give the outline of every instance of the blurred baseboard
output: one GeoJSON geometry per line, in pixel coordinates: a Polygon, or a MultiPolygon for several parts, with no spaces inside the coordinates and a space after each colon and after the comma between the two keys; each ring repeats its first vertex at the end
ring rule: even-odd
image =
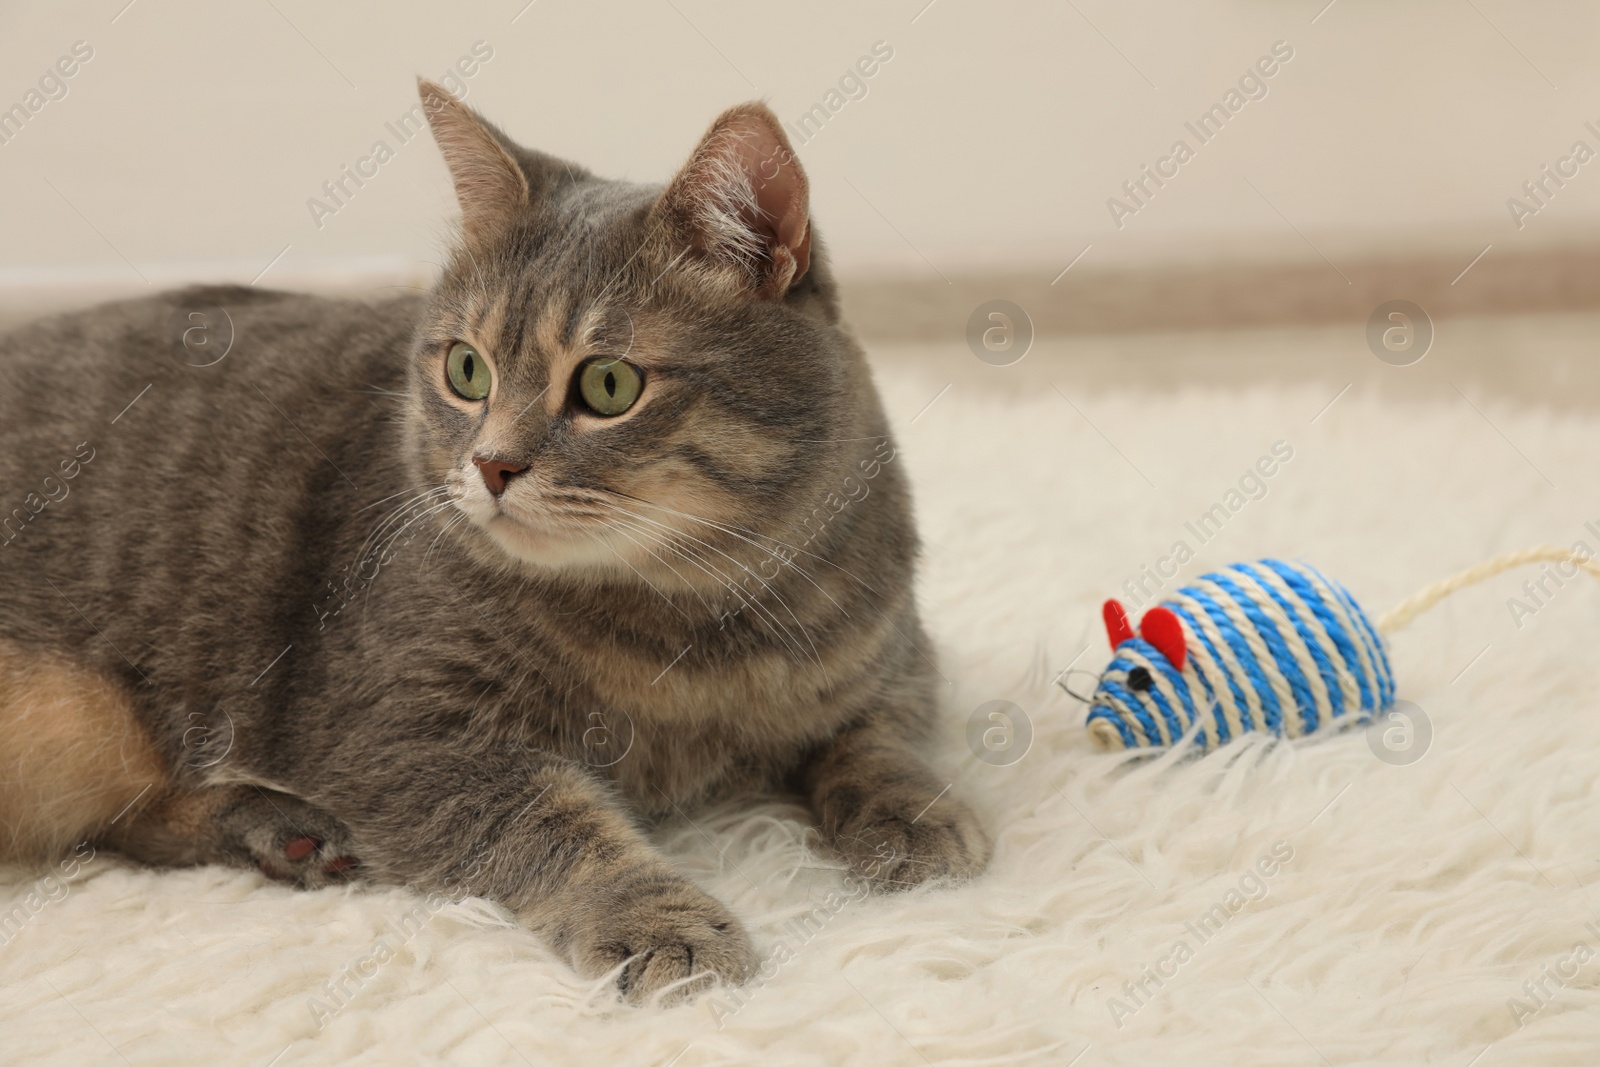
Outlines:
{"type": "MultiPolygon", "coordinates": [[[[1342,261],[1337,268],[1321,259],[1240,259],[1229,261],[1075,266],[1052,281],[1044,272],[993,270],[953,277],[895,275],[843,277],[845,312],[854,329],[868,341],[946,340],[963,336],[971,313],[986,300],[1007,299],[1025,309],[1039,336],[1142,332],[1196,331],[1363,322],[1378,305],[1394,299],[1411,300],[1437,319],[1600,310],[1600,244],[1546,248],[1514,252],[1493,248],[1465,269],[1460,254],[1342,261]]],[[[395,257],[371,257],[318,263],[145,265],[138,275],[125,265],[42,269],[0,268],[0,323],[14,322],[43,313],[197,282],[250,284],[330,294],[378,297],[399,288],[427,287],[434,266],[395,257]]]]}
{"type": "Polygon", "coordinates": [[[1380,304],[1400,298],[1420,305],[1433,319],[1585,311],[1600,308],[1600,245],[1511,252],[1493,248],[1468,267],[1460,257],[1422,255],[1331,264],[1322,260],[1279,262],[1258,260],[1137,266],[1073,267],[1053,282],[1048,276],[998,272],[951,278],[848,278],[843,289],[847,316],[863,338],[890,341],[961,337],[974,310],[989,299],[1006,299],[1025,309],[1037,335],[1223,330],[1365,321],[1380,304]]]}

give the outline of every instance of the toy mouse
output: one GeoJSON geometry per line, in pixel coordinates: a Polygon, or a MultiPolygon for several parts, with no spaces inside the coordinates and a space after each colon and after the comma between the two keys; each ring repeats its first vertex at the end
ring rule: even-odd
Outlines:
{"type": "Polygon", "coordinates": [[[1600,567],[1581,543],[1571,549],[1543,546],[1502,555],[1425,588],[1374,623],[1344,587],[1307,564],[1270,559],[1230,565],[1183,587],[1146,612],[1136,634],[1122,605],[1114,599],[1105,602],[1102,613],[1115,657],[1100,676],[1092,699],[1068,693],[1090,704],[1086,726],[1101,748],[1149,748],[1173,746],[1194,728],[1194,743],[1205,751],[1251,730],[1291,738],[1365,722],[1394,705],[1396,687],[1385,638],[1452,592],[1520,564],[1552,560],[1600,576],[1600,567]]]}

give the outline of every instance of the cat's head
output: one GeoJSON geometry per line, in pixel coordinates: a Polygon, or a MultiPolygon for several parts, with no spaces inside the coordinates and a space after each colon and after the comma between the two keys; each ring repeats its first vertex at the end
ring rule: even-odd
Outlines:
{"type": "Polygon", "coordinates": [[[840,444],[878,411],[857,351],[838,329],[834,294],[810,223],[807,180],[776,117],[759,102],[731,108],[715,121],[676,176],[663,187],[603,180],[574,165],[521,147],[435,84],[420,83],[424,108],[451,174],[462,212],[461,234],[420,326],[411,373],[411,405],[424,478],[449,488],[455,506],[505,557],[546,569],[693,570],[661,547],[667,537],[709,543],[695,552],[730,569],[712,550],[744,556],[750,531],[767,530],[815,507],[820,494],[851,459],[840,444]]]}

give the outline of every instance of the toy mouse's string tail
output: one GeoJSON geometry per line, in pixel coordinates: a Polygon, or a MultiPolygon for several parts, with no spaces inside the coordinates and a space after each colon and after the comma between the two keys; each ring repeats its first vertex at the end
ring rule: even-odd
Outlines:
{"type": "Polygon", "coordinates": [[[1515,567],[1536,562],[1570,562],[1600,579],[1600,563],[1592,559],[1579,560],[1572,549],[1553,546],[1536,546],[1503,554],[1468,568],[1452,576],[1431,584],[1393,608],[1377,620],[1378,629],[1385,634],[1396,632],[1411,622],[1414,618],[1457,590],[1478,583],[1515,567]]]}

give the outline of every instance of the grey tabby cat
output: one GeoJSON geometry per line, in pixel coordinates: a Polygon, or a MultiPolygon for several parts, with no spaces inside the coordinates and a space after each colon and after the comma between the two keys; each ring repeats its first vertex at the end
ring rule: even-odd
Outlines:
{"type": "Polygon", "coordinates": [[[733,914],[670,867],[635,822],[740,791],[787,785],[806,797],[826,838],[882,888],[980,872],[990,848],[974,818],[916,752],[931,730],[935,676],[911,592],[916,544],[904,475],[862,353],[841,325],[835,285],[809,221],[807,182],[774,115],[757,103],[723,113],[666,187],[617,183],[516,144],[436,85],[421,83],[422,100],[464,212],[461,239],[432,292],[369,305],[243,288],[200,289],[92,309],[15,330],[0,348],[0,858],[44,857],[90,839],[152,863],[247,862],[310,886],[347,876],[501,901],[587,976],[618,970],[620,991],[634,1001],[695,974],[738,982],[752,967],[752,945],[733,914]],[[195,358],[198,344],[230,322],[225,358],[195,358]]]}

